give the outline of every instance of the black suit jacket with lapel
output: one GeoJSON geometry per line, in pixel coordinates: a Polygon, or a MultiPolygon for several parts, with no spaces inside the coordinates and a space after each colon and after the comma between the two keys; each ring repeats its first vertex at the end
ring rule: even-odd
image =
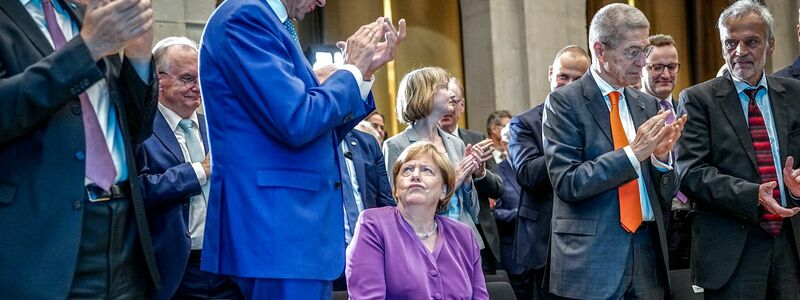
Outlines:
{"type": "MultiPolygon", "coordinates": [[[[158,89],[154,80],[148,83],[142,81],[129,62],[115,55],[96,62],[92,59],[87,47],[79,34],[56,52],[20,1],[0,1],[0,165],[4,170],[0,175],[0,278],[0,298],[19,299],[53,299],[66,297],[75,271],[83,217],[85,165],[84,156],[85,147],[82,116],[78,95],[103,77],[107,80],[110,99],[117,111],[119,125],[123,135],[132,204],[141,245],[149,271],[149,276],[156,285],[160,280],[156,268],[142,199],[139,190],[131,144],[141,142],[151,134],[158,89]]],[[[60,1],[78,25],[84,14],[74,3],[60,1]]]]}
{"type": "MultiPolygon", "coordinates": [[[[487,247],[489,247],[496,260],[501,262],[500,242],[500,238],[496,223],[489,204],[489,198],[498,199],[502,196],[503,192],[502,179],[493,171],[496,165],[493,159],[490,158],[486,166],[486,175],[488,180],[474,181],[478,197],[480,208],[478,219],[482,230],[486,239],[487,247]]],[[[474,145],[484,140],[485,136],[479,132],[465,129],[458,128],[459,136],[465,144],[470,144],[474,145]]]]}
{"type": "MultiPolygon", "coordinates": [[[[757,202],[760,177],[757,171],[755,153],[740,99],[730,76],[726,75],[705,82],[686,89],[680,94],[679,115],[688,114],[688,120],[677,146],[677,169],[681,177],[681,191],[696,203],[693,212],[691,265],[693,281],[704,288],[717,289],[723,286],[733,273],[742,254],[749,226],[758,226],[758,211],[757,202]]],[[[796,100],[800,93],[800,81],[767,75],[768,92],[780,150],[781,165],[788,156],[800,157],[800,103],[796,100]]],[[[791,220],[794,237],[800,236],[799,216],[795,216],[791,220]]],[[[796,206],[792,203],[788,190],[784,189],[791,206],[796,206]]],[[[800,249],[799,239],[795,238],[795,249],[800,249]]],[[[794,168],[798,168],[796,159],[794,168]]]]}

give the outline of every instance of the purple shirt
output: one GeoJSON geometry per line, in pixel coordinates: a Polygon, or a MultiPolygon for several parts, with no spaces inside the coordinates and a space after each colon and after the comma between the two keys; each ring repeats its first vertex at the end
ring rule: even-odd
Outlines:
{"type": "Polygon", "coordinates": [[[436,215],[435,220],[438,224],[438,238],[433,253],[429,252],[412,228],[402,217],[399,210],[394,207],[381,207],[366,210],[360,215],[352,242],[347,249],[346,270],[348,290],[350,299],[489,299],[483,276],[478,245],[469,227],[456,221],[436,215]]]}

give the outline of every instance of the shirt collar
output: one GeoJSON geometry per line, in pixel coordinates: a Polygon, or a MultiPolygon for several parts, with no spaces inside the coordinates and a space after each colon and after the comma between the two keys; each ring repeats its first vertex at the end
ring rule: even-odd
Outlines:
{"type": "Polygon", "coordinates": [[[762,69],[762,74],[761,78],[756,86],[751,86],[745,81],[743,81],[739,79],[731,74],[731,77],[737,91],[737,93],[742,93],[745,89],[749,89],[754,88],[763,87],[765,91],[768,90],[768,86],[766,81],[765,72],[764,73],[762,69]]]}
{"type": "MultiPolygon", "coordinates": [[[[158,108],[166,120],[170,128],[173,132],[176,131],[179,126],[179,122],[183,119],[179,115],[168,108],[159,102],[158,104],[158,108]]],[[[199,127],[199,123],[196,111],[192,113],[189,119],[194,123],[194,125],[199,127]]]]}
{"type": "Polygon", "coordinates": [[[284,5],[280,0],[266,0],[267,3],[273,11],[277,16],[281,23],[284,23],[288,18],[288,13],[285,6],[284,5]]]}
{"type": "MultiPolygon", "coordinates": [[[[57,0],[53,0],[50,2],[52,2],[55,12],[62,15],[67,14],[62,7],[59,1],[57,0]]],[[[22,5],[25,6],[30,5],[28,4],[34,5],[38,8],[41,9],[41,0],[19,0],[22,5]]]]}
{"type": "Polygon", "coordinates": [[[606,96],[613,91],[616,91],[620,93],[621,99],[625,98],[624,97],[624,87],[622,87],[618,89],[614,89],[612,86],[599,76],[599,75],[594,69],[590,68],[590,71],[601,93],[604,97],[606,96]]]}

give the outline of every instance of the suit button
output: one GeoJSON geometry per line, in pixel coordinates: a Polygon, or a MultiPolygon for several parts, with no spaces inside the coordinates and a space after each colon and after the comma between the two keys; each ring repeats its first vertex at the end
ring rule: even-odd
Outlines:
{"type": "Polygon", "coordinates": [[[346,123],[351,121],[352,119],[352,114],[348,114],[343,120],[343,123],[346,123]]]}
{"type": "Polygon", "coordinates": [[[429,273],[429,275],[433,277],[437,277],[438,276],[438,272],[435,270],[431,270],[427,273],[429,273]]]}
{"type": "Polygon", "coordinates": [[[83,87],[86,88],[88,87],[90,83],[89,84],[89,80],[85,78],[82,83],[83,87]]]}
{"type": "Polygon", "coordinates": [[[670,178],[668,177],[663,177],[662,180],[662,184],[664,184],[665,185],[670,183],[670,178]]]}
{"type": "Polygon", "coordinates": [[[76,209],[81,209],[82,205],[82,201],[78,200],[77,200],[73,202],[73,207],[76,209]]]}
{"type": "Polygon", "coordinates": [[[741,229],[746,229],[746,227],[747,226],[743,225],[742,224],[741,229]]]}
{"type": "Polygon", "coordinates": [[[433,295],[433,299],[439,300],[442,299],[442,295],[441,294],[437,292],[438,293],[434,293],[433,295]]]}
{"type": "Polygon", "coordinates": [[[82,111],[81,106],[79,104],[75,104],[71,106],[71,112],[76,115],[80,115],[82,111]]]}
{"type": "Polygon", "coordinates": [[[338,180],[335,184],[335,189],[337,189],[337,190],[342,188],[342,186],[341,182],[338,182],[338,180]]]}
{"type": "Polygon", "coordinates": [[[187,237],[191,237],[191,235],[189,231],[187,231],[186,234],[187,237]]]}
{"type": "Polygon", "coordinates": [[[85,152],[81,150],[80,150],[75,153],[75,158],[82,161],[83,160],[85,159],[85,152]]]}

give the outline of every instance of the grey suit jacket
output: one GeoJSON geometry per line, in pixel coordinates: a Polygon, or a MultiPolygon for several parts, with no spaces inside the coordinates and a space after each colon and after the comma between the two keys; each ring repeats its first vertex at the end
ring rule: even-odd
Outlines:
{"type": "MultiPolygon", "coordinates": [[[[633,236],[621,227],[617,187],[638,177],[623,149],[614,150],[608,109],[593,76],[588,71],[580,80],[550,93],[545,105],[543,127],[545,158],[555,195],[553,205],[551,251],[550,291],[560,296],[587,299],[606,299],[614,293],[622,279],[633,236]]],[[[663,260],[660,264],[662,277],[666,279],[667,256],[663,213],[676,193],[675,171],[659,172],[647,158],[641,165],[643,179],[652,206],[658,233],[656,254],[663,260]]],[[[634,124],[637,128],[650,117],[655,115],[659,109],[653,97],[633,89],[625,88],[625,96],[634,124]]]]}
{"type": "MultiPolygon", "coordinates": [[[[691,270],[694,283],[706,288],[717,289],[725,285],[735,270],[741,257],[748,234],[747,226],[757,226],[758,218],[757,196],[760,179],[756,166],[756,158],[749,130],[739,97],[729,75],[710,80],[686,89],[680,94],[679,115],[688,114],[689,118],[676,148],[677,156],[676,168],[681,176],[681,191],[695,202],[692,232],[691,270]]],[[[796,99],[800,94],[800,81],[767,75],[768,90],[780,151],[781,164],[785,163],[787,156],[800,157],[800,104],[796,99]]],[[[796,216],[791,219],[795,242],[795,254],[800,248],[800,217],[796,216]]],[[[791,206],[797,206],[788,198],[791,206]]],[[[796,159],[794,168],[799,167],[796,159]]],[[[789,195],[785,188],[782,193],[789,195]]]]}
{"type": "MultiPolygon", "coordinates": [[[[392,178],[392,171],[399,156],[408,146],[420,140],[419,135],[412,129],[413,125],[408,127],[402,132],[388,139],[384,143],[383,148],[386,166],[390,184],[394,186],[394,178],[392,178]]],[[[458,197],[461,210],[458,220],[470,227],[473,231],[481,249],[483,249],[484,245],[475,225],[478,219],[479,208],[476,194],[473,189],[473,185],[463,185],[454,193],[458,197]]],[[[465,145],[459,138],[442,130],[437,128],[439,134],[443,141],[449,161],[453,164],[454,168],[462,158],[465,150],[465,145]]]]}
{"type": "MultiPolygon", "coordinates": [[[[489,198],[498,199],[501,197],[504,191],[501,177],[496,172],[497,166],[493,158],[486,162],[486,178],[490,180],[482,180],[481,183],[475,182],[475,189],[477,192],[480,209],[478,219],[489,247],[493,255],[497,261],[501,261],[500,236],[489,202],[489,198]]],[[[458,132],[464,144],[470,144],[474,145],[487,138],[479,132],[471,130],[458,128],[458,132]]]]}

